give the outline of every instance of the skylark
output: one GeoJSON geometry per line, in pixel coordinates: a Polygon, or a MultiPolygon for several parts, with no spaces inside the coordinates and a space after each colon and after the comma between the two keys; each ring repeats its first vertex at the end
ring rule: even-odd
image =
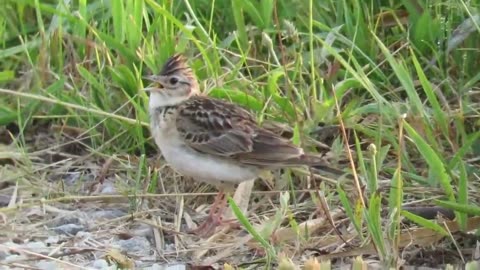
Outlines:
{"type": "Polygon", "coordinates": [[[305,153],[303,149],[294,145],[288,140],[258,125],[254,117],[246,110],[234,104],[221,100],[211,98],[201,94],[196,77],[181,55],[177,54],[168,59],[160,73],[145,78],[153,82],[145,91],[150,91],[149,106],[152,136],[167,162],[179,173],[197,180],[216,185],[219,189],[219,193],[212,206],[207,221],[195,231],[199,233],[219,224],[223,212],[218,209],[223,209],[226,205],[224,189],[245,181],[257,178],[262,171],[295,166],[313,166],[332,171],[319,157],[305,153]]]}

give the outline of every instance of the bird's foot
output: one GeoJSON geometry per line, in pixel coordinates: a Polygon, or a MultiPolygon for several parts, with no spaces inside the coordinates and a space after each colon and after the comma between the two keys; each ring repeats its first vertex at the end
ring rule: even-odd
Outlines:
{"type": "Polygon", "coordinates": [[[238,221],[237,223],[235,219],[223,220],[223,216],[225,208],[226,208],[227,204],[226,198],[222,190],[221,190],[217,196],[212,206],[211,206],[209,214],[206,220],[196,228],[188,231],[200,237],[205,238],[209,237],[214,234],[217,228],[223,225],[226,225],[231,228],[234,227],[239,227],[238,221]]]}
{"type": "Polygon", "coordinates": [[[190,230],[188,232],[196,235],[202,238],[207,238],[213,235],[219,227],[240,228],[240,224],[238,223],[236,219],[223,220],[222,216],[223,215],[220,214],[216,215],[209,215],[206,220],[194,229],[190,230]]]}
{"type": "Polygon", "coordinates": [[[188,231],[191,233],[203,238],[207,238],[214,234],[217,227],[219,227],[223,223],[221,215],[209,215],[206,220],[194,229],[188,231]]]}

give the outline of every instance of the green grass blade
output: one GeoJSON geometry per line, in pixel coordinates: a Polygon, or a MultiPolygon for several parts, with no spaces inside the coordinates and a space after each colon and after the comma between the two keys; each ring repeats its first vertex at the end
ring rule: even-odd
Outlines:
{"type": "Polygon", "coordinates": [[[457,149],[455,154],[451,159],[448,165],[448,169],[452,170],[453,169],[460,163],[461,163],[465,156],[469,151],[471,151],[473,145],[478,143],[480,139],[480,131],[474,133],[469,135],[467,139],[463,142],[462,146],[458,149],[457,149]]]}
{"type": "Polygon", "coordinates": [[[449,235],[447,231],[441,226],[433,221],[431,221],[422,217],[416,215],[404,210],[402,210],[401,214],[408,219],[423,227],[430,229],[436,232],[437,232],[443,236],[447,236],[449,235]]]}
{"type": "Polygon", "coordinates": [[[142,35],[143,23],[143,18],[142,14],[144,9],[144,1],[133,0],[129,0],[125,2],[127,9],[127,17],[125,20],[127,25],[129,26],[128,31],[126,31],[126,38],[129,44],[130,48],[137,49],[140,45],[142,35]]]}
{"type": "Polygon", "coordinates": [[[438,200],[434,200],[437,205],[463,213],[470,214],[468,215],[480,216],[480,207],[475,205],[459,203],[448,201],[438,200]]]}
{"type": "Polygon", "coordinates": [[[392,55],[390,51],[376,35],[374,35],[375,39],[377,43],[393,70],[396,76],[400,82],[403,88],[407,94],[411,105],[412,105],[412,113],[416,115],[426,116],[423,109],[423,104],[416,90],[411,76],[408,71],[406,66],[403,62],[398,60],[392,55]]]}
{"type": "Polygon", "coordinates": [[[232,0],[232,5],[233,15],[236,27],[236,36],[239,44],[242,51],[246,51],[247,49],[248,44],[248,40],[246,28],[244,15],[242,7],[243,5],[243,0],[232,0]]]}
{"type": "Polygon", "coordinates": [[[436,177],[443,188],[445,194],[450,201],[455,201],[455,197],[450,177],[447,172],[442,160],[427,142],[417,133],[415,129],[406,122],[404,122],[405,129],[422,156],[428,164],[431,170],[430,171],[435,173],[434,177],[436,177]]]}
{"type": "Polygon", "coordinates": [[[18,115],[16,111],[9,108],[6,104],[1,104],[4,102],[0,102],[0,126],[5,126],[11,123],[17,119],[18,117],[18,115]]]}
{"type": "Polygon", "coordinates": [[[430,82],[429,82],[412,49],[410,51],[415,68],[423,89],[431,106],[432,106],[434,116],[436,125],[439,125],[444,135],[447,137],[449,133],[448,128],[448,122],[445,113],[442,109],[430,82]]]}
{"type": "Polygon", "coordinates": [[[264,106],[263,102],[259,101],[254,97],[246,93],[241,91],[223,88],[214,88],[209,91],[209,96],[217,98],[226,99],[233,102],[257,112],[261,112],[264,106]]]}
{"type": "Polygon", "coordinates": [[[243,214],[241,210],[236,204],[234,200],[229,196],[228,199],[229,204],[238,220],[252,236],[253,236],[255,240],[261,244],[268,254],[269,254],[270,258],[274,258],[276,257],[276,253],[274,249],[271,244],[266,241],[255,229],[249,221],[247,217],[243,214]]]}
{"type": "MultiPolygon", "coordinates": [[[[262,29],[266,28],[266,23],[263,16],[261,16],[265,14],[260,14],[261,10],[259,12],[259,8],[258,3],[254,3],[249,0],[244,0],[246,1],[241,1],[241,6],[240,10],[244,11],[254,22],[254,24],[262,29]]],[[[264,1],[263,1],[259,4],[262,5],[264,1]]]]}
{"type": "MultiPolygon", "coordinates": [[[[464,205],[468,204],[468,188],[469,190],[468,183],[468,177],[466,169],[464,164],[462,163],[460,167],[460,172],[458,184],[458,191],[457,195],[458,199],[458,203],[464,205]]],[[[457,216],[459,225],[460,224],[461,229],[466,229],[467,221],[467,213],[466,213],[459,211],[460,212],[458,216],[457,216]]]]}
{"type": "Polygon", "coordinates": [[[123,1],[113,1],[109,4],[111,4],[111,10],[113,23],[114,37],[115,41],[122,44],[125,39],[125,35],[126,17],[124,5],[126,3],[123,1]]]}
{"type": "Polygon", "coordinates": [[[340,185],[337,186],[337,191],[339,195],[339,199],[343,206],[347,215],[352,222],[357,233],[361,238],[363,238],[362,225],[361,227],[362,221],[362,215],[355,215],[354,210],[351,205],[348,198],[346,193],[340,185]]]}
{"type": "Polygon", "coordinates": [[[262,18],[264,23],[263,24],[263,28],[270,28],[272,25],[272,19],[275,1],[273,0],[261,0],[260,4],[261,8],[262,18]]]}
{"type": "Polygon", "coordinates": [[[103,84],[97,80],[96,76],[95,76],[86,69],[81,66],[77,66],[77,68],[80,74],[91,86],[91,92],[93,100],[97,107],[102,109],[103,111],[108,110],[107,106],[109,105],[104,101],[108,98],[103,84]]]}
{"type": "Polygon", "coordinates": [[[369,204],[369,208],[365,212],[366,225],[378,252],[381,259],[386,259],[387,257],[386,243],[385,242],[386,240],[383,234],[382,222],[381,215],[381,197],[379,192],[374,192],[370,198],[369,204]]]}
{"type": "MultiPolygon", "coordinates": [[[[85,40],[86,38],[86,32],[87,28],[85,24],[79,23],[73,25],[73,35],[81,40],[85,40]]],[[[87,0],[79,0],[78,3],[78,16],[82,19],[87,22],[89,21],[89,18],[87,10],[87,0]]],[[[82,58],[85,54],[85,43],[79,41],[78,46],[78,52],[82,58]]]]}

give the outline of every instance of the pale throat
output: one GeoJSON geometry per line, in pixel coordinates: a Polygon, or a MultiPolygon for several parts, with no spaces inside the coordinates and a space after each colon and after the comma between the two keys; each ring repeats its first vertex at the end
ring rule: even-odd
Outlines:
{"type": "Polygon", "coordinates": [[[149,99],[149,108],[150,110],[154,110],[158,108],[177,105],[188,99],[189,99],[190,96],[171,96],[164,94],[156,92],[152,92],[149,99]]]}

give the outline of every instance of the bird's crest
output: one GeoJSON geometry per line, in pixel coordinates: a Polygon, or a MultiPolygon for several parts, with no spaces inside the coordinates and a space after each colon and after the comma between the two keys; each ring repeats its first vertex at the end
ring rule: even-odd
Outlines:
{"type": "Polygon", "coordinates": [[[159,75],[166,76],[179,72],[182,72],[188,74],[192,72],[186,62],[187,62],[185,58],[180,54],[175,54],[168,59],[164,65],[159,75]]]}

